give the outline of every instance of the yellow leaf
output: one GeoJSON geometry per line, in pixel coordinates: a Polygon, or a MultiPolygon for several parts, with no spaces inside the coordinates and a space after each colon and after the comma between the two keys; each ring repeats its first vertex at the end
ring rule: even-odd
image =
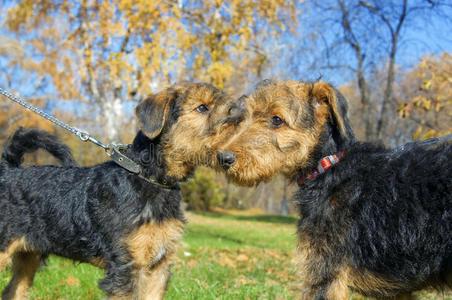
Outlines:
{"type": "Polygon", "coordinates": [[[418,140],[419,137],[422,131],[422,127],[420,126],[419,126],[415,133],[413,135],[413,140],[418,140]]]}

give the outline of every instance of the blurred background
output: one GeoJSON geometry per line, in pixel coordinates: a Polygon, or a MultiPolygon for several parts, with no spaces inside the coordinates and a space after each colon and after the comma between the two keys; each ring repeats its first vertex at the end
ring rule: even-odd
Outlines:
{"type": "MultiPolygon", "coordinates": [[[[352,123],[359,138],[368,141],[380,141],[392,147],[414,140],[420,140],[452,132],[452,2],[444,0],[372,0],[366,1],[344,0],[306,1],[274,0],[214,0],[202,1],[172,0],[68,1],[46,0],[0,1],[0,86],[15,93],[72,125],[86,130],[106,143],[113,141],[131,142],[137,130],[132,111],[141,98],[179,81],[207,81],[237,97],[248,92],[262,79],[315,81],[319,79],[328,81],[339,88],[350,102],[352,123]]],[[[218,207],[225,209],[254,209],[273,214],[291,214],[294,210],[290,202],[290,195],[294,187],[281,177],[253,188],[240,188],[229,183],[220,175],[208,169],[200,168],[190,182],[184,184],[183,195],[190,209],[205,211],[218,207]]],[[[4,141],[18,126],[37,127],[56,133],[72,148],[81,165],[90,165],[106,160],[102,150],[80,140],[1,96],[0,101],[0,142],[4,141]]],[[[48,163],[48,157],[34,154],[29,159],[35,163],[48,163]]]]}

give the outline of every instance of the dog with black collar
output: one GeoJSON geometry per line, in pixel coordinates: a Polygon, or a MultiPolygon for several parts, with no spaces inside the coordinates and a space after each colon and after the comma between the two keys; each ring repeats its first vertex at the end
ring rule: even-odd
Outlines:
{"type": "Polygon", "coordinates": [[[51,254],[93,264],[105,269],[105,278],[100,281],[99,286],[111,299],[163,299],[170,275],[170,265],[184,230],[185,220],[180,206],[181,198],[178,182],[188,179],[197,165],[211,163],[208,146],[216,139],[221,138],[222,128],[229,126],[231,119],[228,107],[233,101],[223,92],[206,83],[174,85],[142,101],[135,110],[140,129],[133,142],[122,154],[139,166],[140,174],[130,172],[112,161],[89,167],[78,167],[72,157],[70,150],[53,136],[43,131],[26,129],[19,129],[5,145],[0,166],[0,270],[12,263],[13,276],[2,294],[3,299],[25,299],[41,261],[51,254]],[[20,166],[24,152],[32,152],[38,148],[46,149],[62,162],[62,166],[32,166],[25,169],[20,166]]]}

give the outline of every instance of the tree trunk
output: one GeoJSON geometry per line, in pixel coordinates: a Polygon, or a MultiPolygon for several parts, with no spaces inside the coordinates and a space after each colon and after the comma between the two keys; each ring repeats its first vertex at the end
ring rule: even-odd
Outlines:
{"type": "Polygon", "coordinates": [[[365,124],[365,137],[367,141],[371,141],[375,140],[374,131],[374,119],[372,106],[370,104],[369,94],[368,92],[367,83],[364,75],[363,66],[363,58],[359,52],[356,53],[358,60],[358,68],[357,73],[358,81],[358,85],[360,93],[362,107],[364,115],[363,120],[365,124]]]}
{"type": "Polygon", "coordinates": [[[281,203],[281,207],[280,214],[284,216],[287,216],[288,214],[288,210],[287,193],[287,182],[288,181],[284,180],[283,185],[283,195],[281,203]]]}
{"type": "Polygon", "coordinates": [[[383,101],[377,125],[377,129],[376,136],[381,139],[386,130],[389,118],[388,114],[390,110],[389,108],[392,102],[393,88],[395,77],[395,60],[397,39],[396,36],[393,42],[388,69],[387,79],[386,83],[386,87],[384,93],[383,101]]]}
{"type": "Polygon", "coordinates": [[[121,138],[120,131],[122,120],[122,102],[120,98],[113,97],[112,101],[106,101],[102,103],[102,109],[103,117],[105,120],[105,124],[104,129],[107,135],[109,141],[121,142],[121,138]]]}
{"type": "Polygon", "coordinates": [[[380,17],[381,19],[386,25],[391,34],[391,50],[389,56],[389,61],[387,77],[382,106],[377,123],[376,136],[381,139],[386,130],[389,118],[387,115],[390,110],[389,108],[392,102],[393,92],[393,87],[395,79],[395,58],[397,50],[399,34],[404,23],[405,19],[407,15],[407,7],[408,3],[407,0],[403,0],[403,4],[401,13],[398,19],[398,22],[396,28],[393,28],[391,22],[381,11],[365,2],[360,1],[360,5],[364,6],[371,12],[380,17]]]}

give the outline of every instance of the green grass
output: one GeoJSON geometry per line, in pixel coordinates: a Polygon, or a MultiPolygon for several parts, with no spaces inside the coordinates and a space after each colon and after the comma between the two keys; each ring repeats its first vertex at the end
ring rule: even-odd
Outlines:
{"type": "Polygon", "coordinates": [[[294,248],[296,241],[295,226],[290,225],[252,220],[248,221],[244,216],[234,216],[202,213],[190,215],[183,246],[185,254],[191,256],[182,256],[179,263],[176,267],[166,299],[293,299],[294,293],[290,289],[294,276],[293,268],[294,248]]]}
{"type": "Polygon", "coordinates": [[[294,216],[271,215],[261,214],[254,215],[250,215],[246,213],[237,215],[238,214],[227,214],[215,212],[195,212],[195,214],[212,218],[216,218],[226,220],[252,221],[261,222],[273,223],[282,224],[288,224],[292,225],[296,224],[298,218],[294,216]]]}
{"type": "MultiPolygon", "coordinates": [[[[188,214],[189,224],[176,259],[166,299],[294,299],[297,294],[296,288],[300,279],[295,276],[294,265],[296,239],[295,230],[296,217],[267,216],[262,214],[252,215],[236,212],[228,214],[208,213],[188,214]]],[[[31,291],[31,299],[102,299],[106,296],[97,287],[97,283],[103,276],[103,271],[88,264],[78,264],[68,260],[52,256],[45,267],[40,268],[31,291]]],[[[452,293],[438,294],[424,292],[419,299],[452,299],[452,293]]],[[[0,290],[5,287],[11,275],[9,270],[0,274],[0,290]]],[[[359,296],[351,295],[350,299],[363,299],[359,296]]]]}
{"type": "MultiPolygon", "coordinates": [[[[52,256],[47,261],[46,265],[40,268],[35,277],[34,284],[31,290],[31,299],[101,299],[105,297],[105,294],[97,288],[97,281],[103,277],[103,270],[92,266],[88,264],[79,264],[63,258],[52,256]]],[[[3,290],[6,286],[11,276],[10,269],[0,274],[0,289],[3,290]]]]}

